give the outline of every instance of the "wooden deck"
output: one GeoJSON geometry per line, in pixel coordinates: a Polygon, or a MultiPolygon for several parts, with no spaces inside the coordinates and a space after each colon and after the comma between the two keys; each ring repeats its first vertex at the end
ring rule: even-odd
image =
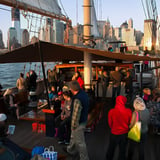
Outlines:
{"type": "MultiPolygon", "coordinates": [[[[10,136],[9,137],[9,138],[22,147],[31,149],[35,146],[40,145],[47,147],[51,145],[53,145],[58,154],[63,155],[68,157],[66,158],[63,157],[63,159],[70,160],[70,158],[68,154],[63,151],[63,147],[66,145],[59,145],[58,142],[57,138],[53,137],[47,137],[46,138],[45,133],[38,133],[32,132],[32,121],[18,120],[13,120],[8,123],[10,124],[14,124],[16,125],[15,134],[10,136]]],[[[97,125],[96,126],[93,132],[89,133],[85,132],[86,142],[90,160],[106,160],[105,156],[108,148],[110,131],[109,126],[108,128],[107,115],[109,110],[112,106],[110,101],[105,101],[104,106],[104,112],[101,119],[97,125]]],[[[148,137],[147,142],[145,146],[145,160],[158,160],[160,156],[159,147],[160,149],[160,136],[158,135],[153,134],[151,127],[150,130],[148,134],[148,137]]],[[[115,152],[115,155],[113,160],[117,160],[118,152],[118,147],[115,152]]],[[[136,154],[133,160],[137,160],[136,154]]]]}

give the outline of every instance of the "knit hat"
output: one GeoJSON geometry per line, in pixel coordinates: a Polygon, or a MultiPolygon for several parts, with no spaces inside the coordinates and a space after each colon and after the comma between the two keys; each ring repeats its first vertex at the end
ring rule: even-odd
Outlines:
{"type": "Polygon", "coordinates": [[[137,110],[143,110],[147,107],[146,106],[142,98],[138,97],[134,100],[133,105],[133,107],[137,110]]]}
{"type": "Polygon", "coordinates": [[[5,121],[7,118],[6,114],[2,113],[0,113],[0,122],[3,121],[5,121]]]}
{"type": "Polygon", "coordinates": [[[77,80],[74,80],[69,83],[70,89],[72,89],[74,91],[79,91],[80,90],[80,86],[77,80]]]}

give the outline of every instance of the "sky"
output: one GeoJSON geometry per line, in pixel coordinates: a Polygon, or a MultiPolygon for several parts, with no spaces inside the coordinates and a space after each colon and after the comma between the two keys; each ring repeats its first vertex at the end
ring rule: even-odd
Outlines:
{"type": "MultiPolygon", "coordinates": [[[[145,16],[142,4],[142,0],[94,0],[97,17],[98,20],[105,20],[109,19],[110,20],[110,24],[114,27],[119,27],[123,22],[128,21],[131,17],[133,20],[133,27],[137,30],[139,30],[143,32],[144,22],[145,16]]],[[[61,8],[64,15],[66,15],[67,12],[67,16],[72,20],[72,24],[73,26],[77,24],[77,23],[82,24],[83,24],[83,0],[58,0],[61,8]],[[63,7],[61,7],[61,4],[63,4],[63,7]]],[[[10,9],[10,7],[0,5],[0,30],[2,30],[3,34],[3,38],[6,44],[7,31],[11,25],[11,13],[7,11],[2,10],[1,8],[10,9]]],[[[21,16],[21,27],[23,28],[27,28],[27,20],[22,17],[24,16],[21,16]]],[[[159,16],[160,14],[160,0],[156,0],[157,8],[159,16]]]]}

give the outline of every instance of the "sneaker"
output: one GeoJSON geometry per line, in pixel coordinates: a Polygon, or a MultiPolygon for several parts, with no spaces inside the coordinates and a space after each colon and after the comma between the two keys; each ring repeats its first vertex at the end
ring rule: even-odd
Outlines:
{"type": "Polygon", "coordinates": [[[66,142],[64,140],[60,140],[59,139],[58,144],[64,144],[66,142]]]}

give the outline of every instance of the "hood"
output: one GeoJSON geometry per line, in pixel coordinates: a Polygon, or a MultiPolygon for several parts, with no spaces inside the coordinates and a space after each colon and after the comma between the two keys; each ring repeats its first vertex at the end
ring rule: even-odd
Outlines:
{"type": "Polygon", "coordinates": [[[120,108],[120,109],[125,107],[126,101],[127,103],[127,98],[125,96],[119,95],[121,96],[117,96],[116,101],[115,108],[120,108]]]}
{"type": "Polygon", "coordinates": [[[141,97],[138,97],[134,100],[133,105],[133,106],[136,110],[140,111],[145,109],[146,107],[145,103],[141,97]]]}

